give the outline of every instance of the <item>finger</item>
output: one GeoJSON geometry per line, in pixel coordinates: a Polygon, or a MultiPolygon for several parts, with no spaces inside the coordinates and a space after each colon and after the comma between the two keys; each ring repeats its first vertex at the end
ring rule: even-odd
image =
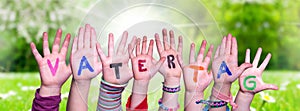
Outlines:
{"type": "Polygon", "coordinates": [[[235,37],[232,38],[232,43],[231,54],[235,56],[233,57],[236,57],[237,59],[238,54],[238,50],[237,41],[235,37]]]}
{"type": "Polygon", "coordinates": [[[160,41],[159,35],[156,33],[155,36],[155,38],[157,49],[159,53],[159,56],[163,50],[163,48],[160,41]]]}
{"type": "Polygon", "coordinates": [[[225,54],[229,55],[231,52],[231,47],[232,43],[231,45],[232,39],[232,35],[230,34],[229,33],[226,40],[225,53],[225,54]]]}
{"type": "Polygon", "coordinates": [[[222,42],[220,48],[219,56],[220,55],[224,55],[225,54],[225,50],[226,42],[227,37],[223,37],[222,42]]]}
{"type": "Polygon", "coordinates": [[[250,63],[250,49],[247,49],[246,52],[245,63],[250,63]]]}
{"type": "Polygon", "coordinates": [[[50,53],[48,41],[48,35],[45,31],[43,34],[43,52],[44,56],[51,54],[50,53]]]}
{"type": "Polygon", "coordinates": [[[96,41],[97,41],[96,37],[97,37],[95,29],[92,27],[91,28],[91,39],[90,43],[91,41],[91,46],[89,47],[94,48],[96,48],[96,41]]]}
{"type": "Polygon", "coordinates": [[[84,39],[83,41],[84,41],[83,47],[86,48],[91,48],[88,46],[91,46],[91,41],[90,43],[91,37],[91,32],[90,25],[88,24],[85,25],[84,39]]]}
{"type": "Polygon", "coordinates": [[[109,36],[109,40],[108,44],[109,43],[108,48],[109,52],[108,50],[108,56],[111,57],[113,56],[114,52],[114,37],[112,33],[110,33],[109,36]]]}
{"type": "Polygon", "coordinates": [[[68,51],[68,47],[70,42],[70,37],[72,36],[68,33],[65,38],[64,41],[63,45],[60,51],[60,53],[65,56],[66,56],[66,55],[68,51]]]}
{"type": "Polygon", "coordinates": [[[242,71],[243,73],[245,69],[246,70],[248,68],[252,67],[252,64],[248,63],[244,63],[239,66],[241,67],[238,67],[238,69],[236,73],[238,74],[233,74],[238,77],[242,74],[242,71]]]}
{"type": "Polygon", "coordinates": [[[167,31],[168,30],[164,29],[162,30],[163,38],[163,42],[165,51],[166,50],[170,49],[169,45],[167,44],[169,44],[168,41],[168,37],[167,39],[168,36],[167,31]]]}
{"type": "MultiPolygon", "coordinates": [[[[137,39],[136,36],[134,36],[129,44],[132,46],[132,47],[134,51],[134,47],[136,46],[137,39]]],[[[126,50],[122,53],[125,54],[129,52],[126,50]]],[[[127,49],[128,49],[128,48],[127,47],[127,49]]]]}
{"type": "MultiPolygon", "coordinates": [[[[208,75],[209,85],[211,83],[213,79],[213,75],[212,71],[209,71],[208,75]]],[[[200,75],[199,77],[201,77],[200,75]]]]}
{"type": "Polygon", "coordinates": [[[198,63],[202,62],[204,53],[206,49],[206,44],[207,44],[206,40],[203,40],[201,44],[201,46],[198,53],[197,60],[198,63]]]}
{"type": "MultiPolygon", "coordinates": [[[[161,57],[163,58],[159,58],[161,59],[155,64],[154,71],[155,72],[157,72],[166,59],[166,57],[161,57]]],[[[155,74],[156,73],[154,73],[154,74],[155,74]]]]}
{"type": "Polygon", "coordinates": [[[268,54],[263,62],[260,66],[259,69],[262,71],[265,69],[269,62],[271,58],[271,54],[269,52],[268,54]]]}
{"type": "Polygon", "coordinates": [[[99,43],[96,43],[96,45],[97,51],[100,57],[101,61],[104,61],[106,57],[102,50],[102,49],[99,43]]]}
{"type": "Polygon", "coordinates": [[[77,50],[77,45],[78,37],[75,37],[73,41],[72,47],[71,51],[72,49],[71,53],[74,54],[77,50]]]}
{"type": "Polygon", "coordinates": [[[56,35],[54,43],[52,49],[52,53],[58,53],[60,45],[60,42],[62,34],[62,30],[60,29],[58,29],[56,33],[56,35]]]}
{"type": "Polygon", "coordinates": [[[253,64],[253,67],[257,68],[260,58],[262,50],[263,49],[259,48],[258,49],[256,53],[255,57],[252,64],[253,64]]]}
{"type": "Polygon", "coordinates": [[[134,58],[133,50],[135,49],[133,47],[130,43],[128,46],[128,52],[131,59],[134,58]]]}
{"type": "Polygon", "coordinates": [[[117,50],[117,54],[122,54],[125,48],[128,36],[128,32],[126,31],[124,31],[122,35],[122,38],[120,42],[117,50]]]}
{"type": "Polygon", "coordinates": [[[175,50],[175,44],[174,31],[172,30],[169,31],[170,39],[171,49],[175,50]]]}
{"type": "Polygon", "coordinates": [[[150,40],[149,46],[147,54],[152,57],[153,55],[153,47],[154,41],[152,40],[150,40]]]}
{"type": "Polygon", "coordinates": [[[179,40],[177,52],[180,53],[182,53],[183,43],[182,36],[179,36],[179,40]]]}
{"type": "Polygon", "coordinates": [[[78,49],[80,49],[84,47],[84,43],[83,45],[84,41],[84,30],[81,26],[78,33],[78,49]]]}
{"type": "Polygon", "coordinates": [[[141,39],[139,38],[137,39],[136,50],[136,56],[137,56],[141,54],[140,47],[140,43],[141,39]]]}
{"type": "Polygon", "coordinates": [[[42,60],[42,56],[41,56],[36,48],[35,44],[32,42],[30,43],[31,49],[31,50],[34,56],[38,63],[40,60],[42,60]]]}
{"type": "Polygon", "coordinates": [[[218,57],[219,57],[220,52],[219,54],[220,48],[220,46],[218,46],[214,56],[214,60],[215,59],[218,57]]]}
{"type": "Polygon", "coordinates": [[[206,65],[207,67],[209,65],[212,55],[212,54],[214,47],[215,46],[211,45],[204,60],[204,62],[206,65]]]}
{"type": "Polygon", "coordinates": [[[195,44],[193,42],[190,47],[190,55],[189,62],[190,64],[195,62],[195,57],[194,59],[195,53],[195,44]]]}
{"type": "Polygon", "coordinates": [[[278,90],[278,87],[276,85],[270,84],[264,84],[263,86],[263,90],[278,90]]]}
{"type": "Polygon", "coordinates": [[[145,36],[143,37],[142,46],[142,53],[143,55],[146,54],[147,42],[147,37],[145,36]]]}

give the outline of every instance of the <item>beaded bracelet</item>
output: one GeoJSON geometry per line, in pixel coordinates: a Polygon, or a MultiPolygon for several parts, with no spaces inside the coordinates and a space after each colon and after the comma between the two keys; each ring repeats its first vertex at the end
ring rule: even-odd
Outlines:
{"type": "Polygon", "coordinates": [[[180,89],[181,91],[180,86],[173,88],[168,87],[164,85],[163,86],[162,90],[169,93],[175,93],[180,91],[180,89]]]}
{"type": "Polygon", "coordinates": [[[200,104],[200,103],[209,105],[211,109],[212,108],[217,108],[222,107],[227,105],[227,102],[223,101],[217,101],[203,100],[199,100],[195,102],[197,103],[195,104],[200,104]]]}
{"type": "Polygon", "coordinates": [[[159,99],[158,103],[160,108],[166,111],[177,111],[180,107],[180,105],[178,103],[176,108],[169,108],[163,105],[162,103],[162,99],[159,99]]]}

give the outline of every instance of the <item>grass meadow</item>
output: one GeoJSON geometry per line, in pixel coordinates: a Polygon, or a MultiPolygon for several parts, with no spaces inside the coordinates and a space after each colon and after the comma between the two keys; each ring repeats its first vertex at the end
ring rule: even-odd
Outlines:
{"type": "MultiPolygon", "coordinates": [[[[275,84],[279,86],[279,91],[263,91],[275,99],[275,102],[271,103],[266,101],[262,107],[263,101],[261,95],[257,93],[251,105],[251,107],[257,111],[299,111],[300,109],[299,103],[300,97],[300,72],[290,71],[265,71],[263,77],[264,81],[267,83],[271,83],[275,84]]],[[[39,87],[40,81],[38,73],[0,73],[0,111],[27,111],[31,110],[32,101],[34,97],[35,89],[39,87]]],[[[149,87],[148,102],[149,110],[157,110],[158,106],[157,102],[159,98],[161,98],[162,93],[161,86],[162,78],[152,79],[149,87]]],[[[101,77],[98,77],[92,81],[92,84],[90,89],[89,100],[88,102],[90,111],[94,111],[96,108],[98,98],[99,78],[101,77]]],[[[70,78],[64,85],[62,89],[62,101],[60,105],[60,111],[66,111],[67,98],[70,86],[70,78]]],[[[132,81],[131,81],[126,89],[123,94],[122,99],[122,104],[124,108],[126,103],[127,99],[131,93],[132,81]]],[[[179,102],[181,107],[179,111],[183,111],[184,99],[184,88],[182,87],[183,90],[179,92],[179,102]]],[[[233,85],[231,91],[233,96],[238,92],[239,87],[236,81],[233,85]]],[[[212,85],[212,83],[205,93],[205,98],[208,98],[212,85]]],[[[183,81],[182,82],[182,86],[184,86],[183,81]]],[[[158,73],[156,76],[160,76],[158,73]]]]}

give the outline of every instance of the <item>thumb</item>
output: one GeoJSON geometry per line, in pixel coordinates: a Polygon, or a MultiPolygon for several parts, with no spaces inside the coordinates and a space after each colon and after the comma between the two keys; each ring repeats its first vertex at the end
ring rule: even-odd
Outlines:
{"type": "Polygon", "coordinates": [[[164,57],[160,58],[160,59],[155,65],[153,71],[157,72],[166,59],[166,57],[164,57]]]}
{"type": "Polygon", "coordinates": [[[278,90],[278,87],[276,85],[270,84],[266,84],[264,85],[263,86],[263,90],[278,90]]]}
{"type": "Polygon", "coordinates": [[[252,67],[252,64],[250,63],[244,63],[239,66],[241,67],[238,67],[237,74],[239,76],[248,68],[252,67]]]}

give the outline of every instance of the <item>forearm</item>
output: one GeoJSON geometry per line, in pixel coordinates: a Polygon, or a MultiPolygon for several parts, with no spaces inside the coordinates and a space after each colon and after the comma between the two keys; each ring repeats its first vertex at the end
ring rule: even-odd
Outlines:
{"type": "Polygon", "coordinates": [[[89,91],[91,80],[78,80],[78,81],[73,78],[72,80],[71,87],[68,100],[67,106],[67,110],[72,111],[87,111],[88,109],[88,97],[89,91]]]}
{"type": "Polygon", "coordinates": [[[131,102],[130,108],[133,109],[131,108],[136,108],[147,96],[148,87],[149,83],[149,80],[134,80],[132,91],[131,102]]]}
{"type": "Polygon", "coordinates": [[[184,105],[185,103],[185,108],[183,108],[187,111],[198,111],[203,109],[203,104],[196,104],[196,101],[203,100],[203,93],[201,92],[202,93],[196,92],[190,92],[186,91],[185,94],[185,100],[184,105]]]}
{"type": "MultiPolygon", "coordinates": [[[[168,108],[173,108],[173,109],[178,107],[178,93],[171,93],[163,91],[162,102],[163,106],[167,107],[168,108]]],[[[174,78],[169,78],[165,79],[164,85],[167,87],[173,88],[176,87],[180,86],[180,78],[178,78],[172,77],[174,78]]],[[[164,111],[160,106],[159,111],[164,111]]]]}
{"type": "Polygon", "coordinates": [[[235,101],[239,106],[238,108],[233,110],[234,111],[250,111],[250,106],[252,101],[254,97],[254,94],[246,92],[239,91],[236,97],[235,101]]]}
{"type": "MultiPolygon", "coordinates": [[[[219,99],[212,94],[223,94],[227,96],[230,96],[231,94],[230,90],[231,88],[231,84],[227,84],[223,83],[225,84],[220,84],[214,83],[214,84],[210,98],[211,101],[220,101],[220,99],[219,99]]],[[[214,108],[210,108],[211,111],[226,111],[226,107],[224,106],[225,107],[214,108]]]]}

